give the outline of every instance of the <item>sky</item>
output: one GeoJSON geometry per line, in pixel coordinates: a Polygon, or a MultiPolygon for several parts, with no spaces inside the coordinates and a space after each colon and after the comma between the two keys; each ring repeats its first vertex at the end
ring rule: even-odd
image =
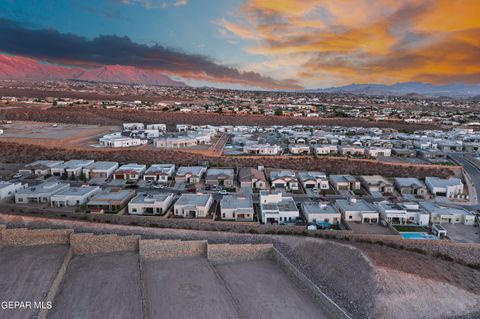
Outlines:
{"type": "Polygon", "coordinates": [[[480,0],[222,0],[0,0],[0,53],[30,57],[43,62],[69,66],[94,67],[117,64],[157,70],[192,85],[207,85],[238,88],[285,89],[320,88],[358,83],[378,83],[387,84],[415,81],[437,84],[462,83],[480,83],[480,0]]]}

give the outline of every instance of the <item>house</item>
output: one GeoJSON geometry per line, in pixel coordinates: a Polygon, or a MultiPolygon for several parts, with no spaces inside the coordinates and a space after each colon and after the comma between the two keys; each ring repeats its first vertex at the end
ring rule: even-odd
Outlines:
{"type": "Polygon", "coordinates": [[[132,215],[161,215],[165,214],[173,202],[174,198],[174,193],[161,193],[157,194],[145,192],[139,192],[128,204],[128,213],[132,215]]]}
{"type": "Polygon", "coordinates": [[[414,202],[398,203],[392,203],[388,201],[383,201],[381,202],[376,202],[375,204],[379,212],[382,219],[391,224],[396,225],[415,224],[423,226],[428,226],[430,219],[430,215],[422,209],[420,208],[419,204],[414,202]]]}
{"type": "Polygon", "coordinates": [[[429,191],[433,194],[437,196],[444,196],[450,198],[463,194],[464,186],[460,178],[452,178],[444,179],[436,177],[425,177],[425,183],[429,191]]]}
{"type": "Polygon", "coordinates": [[[195,184],[200,182],[203,175],[206,171],[206,167],[202,166],[181,166],[177,171],[175,178],[176,183],[177,182],[181,182],[189,184],[195,184]]]}
{"type": "Polygon", "coordinates": [[[290,153],[292,154],[299,155],[303,154],[306,155],[310,154],[310,147],[309,145],[301,144],[290,144],[288,147],[290,153]]]}
{"type": "Polygon", "coordinates": [[[442,206],[435,202],[429,201],[422,201],[418,203],[426,212],[430,214],[430,222],[433,224],[438,224],[447,223],[456,224],[458,223],[468,225],[473,225],[475,221],[475,214],[460,207],[442,206]]]}
{"type": "Polygon", "coordinates": [[[93,213],[117,213],[127,206],[128,202],[135,196],[135,191],[130,189],[109,188],[100,192],[93,196],[87,204],[88,210],[93,213]]]}
{"type": "Polygon", "coordinates": [[[365,155],[370,156],[368,157],[376,158],[380,156],[389,157],[391,156],[391,152],[392,150],[388,148],[376,147],[367,147],[365,151],[365,155]]]}
{"type": "Polygon", "coordinates": [[[56,176],[76,177],[80,177],[82,174],[82,169],[94,163],[94,161],[92,160],[71,160],[64,163],[59,164],[52,167],[51,168],[51,175],[56,176]]]}
{"type": "Polygon", "coordinates": [[[182,194],[174,205],[174,216],[183,217],[195,218],[200,217],[207,217],[209,211],[213,203],[213,198],[211,194],[182,194]]]}
{"type": "Polygon", "coordinates": [[[403,195],[407,194],[411,194],[416,196],[423,197],[427,195],[427,188],[425,184],[423,182],[416,178],[410,177],[406,178],[395,178],[394,181],[394,185],[399,192],[399,193],[403,195]]]}
{"type": "Polygon", "coordinates": [[[222,220],[247,221],[253,221],[254,213],[252,196],[243,197],[228,195],[223,197],[220,202],[220,215],[222,220]]]}
{"type": "Polygon", "coordinates": [[[270,174],[270,180],[272,188],[276,189],[297,190],[299,189],[299,185],[298,181],[294,172],[290,170],[284,170],[280,171],[271,171],[270,174]]]}
{"type": "Polygon", "coordinates": [[[350,175],[330,175],[329,177],[329,181],[333,188],[338,191],[343,190],[348,190],[352,191],[355,190],[359,190],[361,187],[360,181],[359,181],[354,177],[350,175]]]}
{"type": "Polygon", "coordinates": [[[239,175],[240,187],[242,188],[263,189],[267,189],[267,181],[264,172],[260,170],[253,168],[244,167],[239,169],[239,175]]]}
{"type": "Polygon", "coordinates": [[[130,131],[143,130],[145,127],[143,123],[123,123],[122,126],[123,130],[126,131],[130,131]]]}
{"type": "Polygon", "coordinates": [[[121,132],[115,132],[117,133],[113,133],[105,135],[99,138],[99,145],[106,147],[116,148],[120,148],[137,146],[144,145],[148,143],[148,140],[144,139],[127,137],[124,137],[121,132]]]}
{"type": "Polygon", "coordinates": [[[167,129],[166,124],[147,124],[146,127],[147,130],[156,130],[161,132],[165,132],[167,129]]]}
{"type": "Polygon", "coordinates": [[[101,191],[100,187],[96,186],[83,186],[81,187],[70,187],[56,194],[51,196],[50,203],[52,207],[60,207],[77,206],[86,204],[92,197],[101,191]]]}
{"type": "Polygon", "coordinates": [[[38,185],[25,188],[26,189],[18,190],[15,194],[15,203],[19,204],[30,203],[49,203],[52,196],[60,192],[69,188],[69,184],[57,182],[45,182],[38,185]]]}
{"type": "Polygon", "coordinates": [[[314,224],[323,222],[328,224],[334,225],[338,224],[341,220],[341,215],[337,208],[328,202],[318,202],[309,201],[302,203],[302,208],[303,214],[307,222],[307,223],[314,224]]]}
{"type": "Polygon", "coordinates": [[[116,169],[118,169],[119,165],[117,162],[116,162],[99,161],[91,164],[83,168],[83,174],[85,178],[85,179],[98,178],[107,179],[111,176],[112,176],[116,169]]]}
{"type": "Polygon", "coordinates": [[[376,209],[373,205],[369,203],[364,200],[354,198],[348,199],[340,199],[335,201],[335,205],[341,213],[345,221],[350,222],[373,223],[378,223],[379,215],[376,209]]]}
{"type": "Polygon", "coordinates": [[[19,174],[20,173],[28,175],[41,176],[51,175],[51,168],[57,165],[64,163],[64,161],[44,160],[39,160],[32,163],[25,165],[25,167],[19,170],[19,174]]]}
{"type": "Polygon", "coordinates": [[[376,193],[388,194],[392,194],[394,190],[393,184],[386,179],[382,176],[378,175],[367,176],[363,175],[365,176],[359,176],[359,179],[361,183],[372,195],[376,193]]]}
{"type": "Polygon", "coordinates": [[[228,168],[211,168],[207,170],[205,181],[205,184],[210,185],[219,185],[227,187],[234,187],[234,183],[235,173],[234,169],[228,168]]]}
{"type": "Polygon", "coordinates": [[[294,197],[289,197],[283,196],[281,191],[270,191],[261,190],[260,193],[260,202],[261,222],[265,224],[268,223],[274,224],[273,223],[283,224],[288,223],[294,223],[298,220],[299,216],[299,211],[293,198],[294,197]]]}
{"type": "Polygon", "coordinates": [[[158,148],[185,148],[194,146],[198,144],[196,139],[195,137],[183,136],[180,136],[176,137],[167,137],[156,139],[154,142],[154,146],[158,148]]]}
{"type": "Polygon", "coordinates": [[[247,145],[243,146],[243,152],[247,154],[260,155],[276,155],[280,154],[282,150],[280,146],[279,145],[261,144],[250,144],[252,145],[247,145]]]}
{"type": "Polygon", "coordinates": [[[19,191],[28,187],[28,185],[27,184],[23,184],[19,182],[8,182],[0,181],[0,200],[2,200],[13,196],[19,191]]]}
{"type": "Polygon", "coordinates": [[[327,177],[325,173],[321,172],[307,171],[309,172],[300,172],[298,173],[298,177],[304,189],[312,188],[316,188],[318,190],[324,190],[329,189],[329,183],[327,177]]]}
{"type": "Polygon", "coordinates": [[[362,156],[365,154],[365,150],[363,147],[359,146],[349,146],[345,145],[347,146],[339,146],[338,149],[339,154],[344,155],[362,156]]]}
{"type": "Polygon", "coordinates": [[[175,165],[173,164],[155,164],[153,165],[152,165],[146,170],[144,174],[143,179],[147,181],[149,180],[160,183],[164,184],[168,183],[168,181],[172,179],[175,171],[175,165]]]}
{"type": "Polygon", "coordinates": [[[322,144],[320,145],[315,145],[314,148],[314,153],[318,155],[324,155],[333,154],[337,154],[338,152],[338,146],[336,145],[329,145],[322,144]]]}
{"type": "Polygon", "coordinates": [[[126,164],[119,167],[114,173],[114,179],[123,180],[139,180],[141,176],[145,171],[146,169],[146,165],[133,163],[131,164],[126,164]]]}

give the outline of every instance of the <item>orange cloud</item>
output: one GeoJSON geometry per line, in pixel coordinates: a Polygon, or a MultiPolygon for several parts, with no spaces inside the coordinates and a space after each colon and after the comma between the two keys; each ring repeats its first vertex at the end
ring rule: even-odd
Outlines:
{"type": "Polygon", "coordinates": [[[445,83],[455,81],[480,82],[480,20],[478,16],[480,9],[480,1],[476,0],[339,0],[335,1],[321,0],[252,0],[244,3],[236,20],[229,21],[225,20],[220,25],[231,33],[253,43],[246,49],[250,54],[262,55],[273,60],[284,60],[282,64],[288,63],[298,69],[297,79],[309,86],[326,82],[324,78],[330,78],[337,84],[356,82],[372,82],[427,81],[437,83],[445,83]]]}

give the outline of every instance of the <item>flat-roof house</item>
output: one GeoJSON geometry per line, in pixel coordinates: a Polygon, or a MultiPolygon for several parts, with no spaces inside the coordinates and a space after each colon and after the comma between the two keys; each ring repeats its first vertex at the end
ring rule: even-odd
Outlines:
{"type": "Polygon", "coordinates": [[[415,224],[423,226],[428,226],[430,220],[430,216],[427,212],[420,208],[419,204],[414,202],[398,203],[394,203],[387,201],[383,201],[381,202],[376,202],[375,204],[380,214],[381,218],[391,224],[396,225],[415,224]]]}
{"type": "Polygon", "coordinates": [[[463,193],[464,187],[463,183],[462,183],[461,179],[452,177],[447,179],[444,179],[436,177],[425,177],[425,183],[429,191],[433,194],[437,196],[445,196],[450,198],[463,193]]]}
{"type": "Polygon", "coordinates": [[[0,200],[2,200],[13,196],[19,191],[28,187],[28,185],[27,184],[23,184],[20,182],[8,182],[0,181],[0,200]]]}
{"type": "Polygon", "coordinates": [[[130,189],[110,188],[102,191],[93,196],[87,204],[89,211],[93,213],[117,213],[127,206],[128,202],[135,196],[135,191],[130,189]]]}
{"type": "Polygon", "coordinates": [[[365,154],[365,150],[363,147],[359,146],[352,146],[354,145],[349,146],[345,145],[347,146],[339,146],[338,149],[339,154],[343,155],[347,155],[362,156],[365,154]]]}
{"type": "Polygon", "coordinates": [[[242,196],[244,197],[229,195],[223,197],[220,202],[220,215],[222,220],[247,221],[253,221],[254,213],[253,205],[253,201],[251,196],[242,196]]]}
{"type": "Polygon", "coordinates": [[[168,183],[168,181],[172,179],[175,172],[175,165],[173,164],[154,164],[149,167],[145,172],[143,178],[145,181],[149,180],[157,182],[164,184],[168,183]]]}
{"type": "Polygon", "coordinates": [[[120,165],[116,162],[100,161],[91,164],[83,168],[83,174],[85,178],[86,179],[97,178],[101,178],[106,179],[110,177],[120,165]]]}
{"type": "Polygon", "coordinates": [[[124,123],[123,122],[122,127],[124,131],[128,131],[143,130],[145,127],[146,126],[142,123],[124,123]]]}
{"type": "Polygon", "coordinates": [[[277,224],[293,223],[297,221],[299,217],[299,211],[293,198],[294,197],[289,197],[283,196],[281,191],[270,191],[261,190],[260,193],[260,202],[261,222],[265,224],[268,223],[279,223],[277,224]]]}
{"type": "Polygon", "coordinates": [[[333,205],[328,202],[320,202],[308,201],[303,203],[302,204],[302,208],[303,214],[308,223],[318,223],[325,222],[333,225],[338,224],[341,220],[341,215],[337,208],[333,205]]]}
{"type": "Polygon", "coordinates": [[[349,175],[330,175],[329,177],[329,181],[333,188],[338,191],[341,190],[359,190],[361,187],[360,181],[353,176],[349,175]]]}
{"type": "Polygon", "coordinates": [[[206,170],[206,167],[202,166],[181,166],[177,171],[175,178],[176,183],[177,182],[183,182],[189,184],[195,184],[200,182],[202,177],[206,170]]]}
{"type": "Polygon", "coordinates": [[[82,169],[94,163],[94,161],[92,160],[71,160],[64,163],[59,164],[52,167],[51,168],[51,174],[55,176],[79,177],[82,175],[82,169]]]}
{"type": "Polygon", "coordinates": [[[318,190],[324,190],[329,189],[329,184],[328,179],[325,173],[323,172],[307,171],[309,172],[299,172],[298,175],[300,181],[304,189],[312,188],[316,188],[318,190]]]}
{"type": "Polygon", "coordinates": [[[361,199],[351,198],[349,199],[340,199],[335,201],[335,205],[339,210],[342,214],[345,221],[349,222],[374,223],[378,223],[379,216],[378,212],[375,207],[371,204],[361,199]]]}
{"type": "Polygon", "coordinates": [[[459,223],[467,225],[473,225],[475,221],[475,216],[472,212],[468,211],[461,207],[441,206],[438,203],[430,201],[423,201],[419,202],[420,206],[427,212],[430,214],[430,222],[433,224],[437,224],[448,223],[455,224],[459,223]]]}
{"type": "Polygon", "coordinates": [[[276,155],[280,153],[281,153],[282,149],[279,145],[273,144],[275,145],[265,144],[251,144],[243,146],[243,152],[247,154],[264,155],[276,155]]]}
{"type": "Polygon", "coordinates": [[[69,188],[69,184],[57,182],[45,182],[38,185],[29,187],[18,191],[15,195],[15,203],[19,204],[28,203],[49,203],[52,196],[60,192],[69,188]]]}
{"type": "Polygon", "coordinates": [[[416,178],[410,177],[406,178],[395,178],[394,181],[394,185],[396,188],[402,195],[407,194],[412,194],[414,195],[423,197],[427,195],[427,188],[425,184],[423,182],[416,178]]]}
{"type": "Polygon", "coordinates": [[[297,155],[306,154],[310,154],[311,150],[310,146],[305,144],[290,144],[288,147],[290,153],[293,154],[297,155]]]}
{"type": "Polygon", "coordinates": [[[174,198],[174,193],[161,193],[139,192],[128,204],[128,213],[132,215],[161,215],[165,214],[173,202],[174,198]]]}
{"type": "Polygon", "coordinates": [[[210,185],[220,185],[228,187],[233,187],[234,185],[235,172],[234,169],[230,168],[211,168],[207,170],[205,181],[205,184],[210,185]]]}
{"type": "Polygon", "coordinates": [[[271,171],[270,174],[270,180],[272,188],[276,189],[297,190],[299,189],[299,185],[295,172],[294,172],[290,170],[283,170],[279,171],[271,171]]]}
{"type": "Polygon", "coordinates": [[[64,163],[64,161],[44,160],[39,160],[26,165],[25,166],[25,167],[19,170],[20,173],[25,174],[40,176],[50,175],[51,173],[51,168],[57,165],[64,163]]]}
{"type": "Polygon", "coordinates": [[[389,194],[393,193],[394,187],[392,183],[382,176],[378,175],[362,175],[364,176],[359,176],[359,179],[361,183],[371,194],[376,193],[389,194]]]}
{"type": "Polygon", "coordinates": [[[390,148],[374,147],[367,147],[365,151],[365,155],[370,156],[368,157],[376,158],[380,156],[388,157],[392,156],[391,155],[392,150],[390,148]]]}
{"type": "Polygon", "coordinates": [[[239,175],[240,187],[242,188],[263,189],[267,189],[267,181],[264,172],[254,168],[244,167],[239,169],[239,175]]]}
{"type": "Polygon", "coordinates": [[[100,187],[96,186],[83,186],[81,187],[70,187],[56,194],[51,196],[50,203],[52,207],[59,207],[78,206],[86,204],[93,196],[101,191],[100,187]]]}
{"type": "Polygon", "coordinates": [[[145,171],[146,170],[146,166],[147,165],[131,163],[133,164],[126,164],[119,167],[114,173],[114,179],[125,180],[139,180],[139,179],[145,171]]]}
{"type": "Polygon", "coordinates": [[[174,216],[192,218],[203,217],[207,216],[211,206],[213,203],[213,197],[209,194],[182,194],[178,200],[174,204],[174,216]]]}
{"type": "Polygon", "coordinates": [[[338,146],[336,145],[320,144],[314,146],[314,153],[318,155],[323,155],[334,154],[338,153],[338,146]]]}

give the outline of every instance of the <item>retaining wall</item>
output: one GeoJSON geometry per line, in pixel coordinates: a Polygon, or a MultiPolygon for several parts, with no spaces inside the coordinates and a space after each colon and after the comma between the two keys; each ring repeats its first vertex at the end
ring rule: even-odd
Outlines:
{"type": "Polygon", "coordinates": [[[140,240],[139,245],[139,252],[141,260],[151,260],[167,258],[200,256],[206,256],[207,246],[207,241],[205,240],[188,241],[174,240],[168,240],[152,239],[150,240],[140,240]]]}
{"type": "Polygon", "coordinates": [[[52,229],[40,229],[30,230],[26,228],[17,228],[13,229],[1,229],[3,245],[8,246],[33,246],[37,245],[58,244],[68,244],[70,235],[73,231],[72,229],[50,230],[52,229]]]}
{"type": "Polygon", "coordinates": [[[207,248],[207,257],[211,262],[218,263],[224,263],[244,261],[260,259],[270,258],[273,247],[273,244],[209,244],[207,248]]]}
{"type": "Polygon", "coordinates": [[[89,233],[75,234],[74,232],[70,237],[70,244],[73,250],[73,254],[77,255],[101,253],[117,252],[122,251],[138,251],[139,247],[139,236],[119,236],[114,234],[100,235],[96,235],[89,233]]]}

